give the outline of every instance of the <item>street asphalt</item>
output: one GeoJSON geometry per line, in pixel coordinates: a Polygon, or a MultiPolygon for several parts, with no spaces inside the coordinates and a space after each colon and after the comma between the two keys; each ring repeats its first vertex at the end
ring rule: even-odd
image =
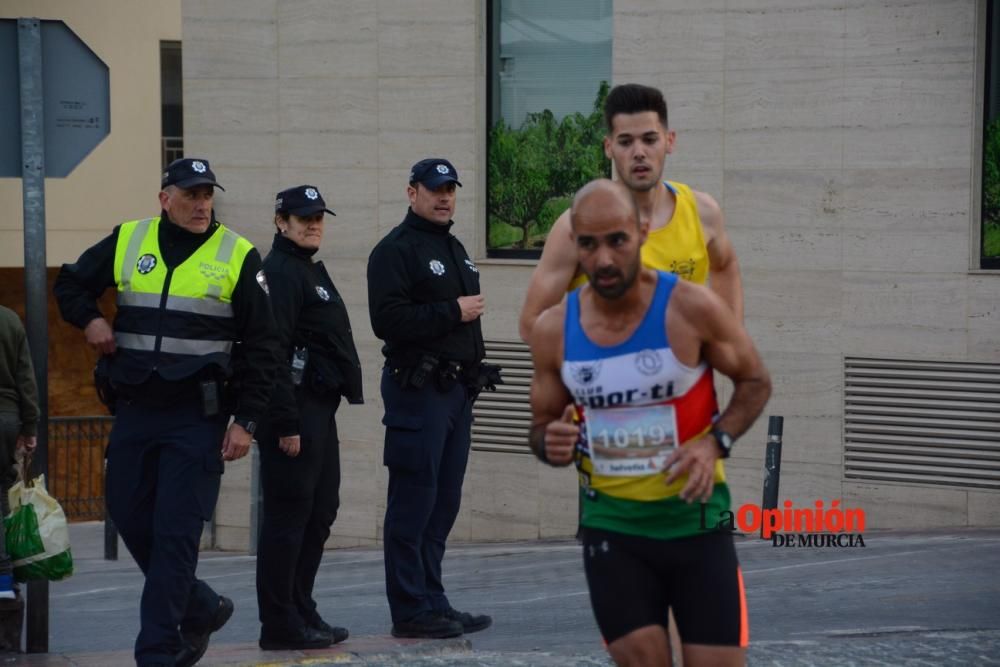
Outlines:
{"type": "MultiPolygon", "coordinates": [[[[1000,665],[1000,529],[961,529],[944,531],[865,533],[863,548],[810,547],[782,548],[750,536],[736,540],[747,591],[751,630],[749,665],[1000,665]]],[[[453,641],[399,641],[389,637],[390,620],[384,594],[383,558],[380,549],[329,550],[322,564],[315,591],[322,615],[331,623],[348,627],[352,637],[345,643],[323,651],[273,653],[258,651],[254,558],[241,553],[204,553],[198,575],[236,602],[236,611],[228,625],[214,635],[202,665],[460,665],[609,665],[591,612],[577,543],[571,541],[451,545],[445,561],[445,581],[452,603],[460,609],[493,615],[494,627],[453,641]]],[[[131,649],[138,627],[138,603],[143,578],[123,545],[118,561],[103,561],[102,523],[71,525],[77,572],[67,581],[50,584],[49,654],[0,656],[0,665],[81,665],[108,667],[133,664],[131,649]]]]}

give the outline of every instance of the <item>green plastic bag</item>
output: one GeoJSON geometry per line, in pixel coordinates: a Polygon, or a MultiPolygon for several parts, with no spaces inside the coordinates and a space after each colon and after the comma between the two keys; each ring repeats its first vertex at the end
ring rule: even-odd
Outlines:
{"type": "Polygon", "coordinates": [[[4,520],[5,533],[7,549],[13,563],[13,572],[15,580],[22,582],[37,580],[57,581],[68,577],[74,572],[66,518],[58,502],[47,493],[44,484],[44,476],[39,476],[28,487],[22,482],[15,483],[9,490],[11,512],[4,520]]]}

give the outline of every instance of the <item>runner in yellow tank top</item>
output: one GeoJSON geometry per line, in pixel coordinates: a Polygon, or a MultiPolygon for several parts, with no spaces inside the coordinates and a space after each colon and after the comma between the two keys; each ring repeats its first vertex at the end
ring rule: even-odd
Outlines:
{"type": "MultiPolygon", "coordinates": [[[[604,143],[605,154],[611,159],[616,176],[632,193],[639,211],[640,220],[649,224],[649,237],[642,249],[643,266],[673,272],[688,280],[707,285],[725,301],[741,320],[743,316],[743,295],[738,263],[726,230],[721,209],[711,196],[680,183],[661,180],[666,155],[672,152],[677,135],[668,128],[666,103],[660,90],[636,84],[623,84],[611,90],[605,104],[605,120],[608,128],[604,143]]],[[[578,269],[576,248],[571,236],[570,213],[565,211],[549,232],[541,258],[533,273],[520,315],[520,335],[526,341],[535,320],[541,312],[561,301],[565,293],[585,280],[578,269]]]]}

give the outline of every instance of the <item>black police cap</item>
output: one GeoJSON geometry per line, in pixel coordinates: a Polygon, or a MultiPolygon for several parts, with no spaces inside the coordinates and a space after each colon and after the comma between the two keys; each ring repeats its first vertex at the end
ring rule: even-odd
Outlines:
{"type": "Polygon", "coordinates": [[[161,187],[165,188],[171,185],[184,189],[188,189],[200,185],[211,185],[220,189],[225,190],[216,180],[215,174],[211,169],[207,160],[198,158],[180,158],[170,163],[162,174],[161,187]]]}
{"type": "Polygon", "coordinates": [[[420,183],[429,189],[433,190],[448,182],[453,182],[460,187],[462,186],[458,179],[457,171],[448,160],[441,158],[427,158],[415,163],[411,169],[409,182],[413,184],[420,183]]]}
{"type": "Polygon", "coordinates": [[[322,211],[332,215],[336,215],[333,211],[326,207],[326,203],[316,187],[311,185],[299,185],[277,193],[275,201],[275,213],[291,214],[301,217],[311,216],[322,211]]]}

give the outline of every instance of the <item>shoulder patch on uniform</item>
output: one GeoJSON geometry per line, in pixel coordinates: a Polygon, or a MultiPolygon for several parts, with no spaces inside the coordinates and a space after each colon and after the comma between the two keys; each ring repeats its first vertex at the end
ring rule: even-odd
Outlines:
{"type": "Polygon", "coordinates": [[[267,283],[265,274],[263,270],[259,270],[256,275],[256,280],[265,293],[269,295],[269,288],[267,283]]]}
{"type": "Polygon", "coordinates": [[[315,290],[319,297],[324,301],[330,301],[330,295],[324,287],[320,286],[316,286],[315,290]]]}
{"type": "Polygon", "coordinates": [[[470,260],[471,259],[466,258],[464,261],[468,268],[472,271],[476,273],[479,273],[478,268],[475,263],[470,260]]]}

